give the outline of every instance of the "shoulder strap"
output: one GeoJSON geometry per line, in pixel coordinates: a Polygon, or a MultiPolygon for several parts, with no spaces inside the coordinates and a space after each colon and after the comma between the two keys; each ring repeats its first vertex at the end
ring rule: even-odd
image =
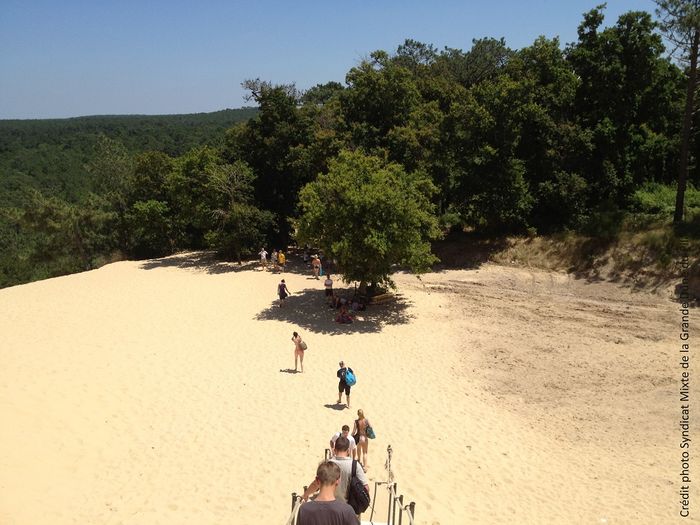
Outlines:
{"type": "Polygon", "coordinates": [[[357,460],[353,460],[352,462],[351,479],[355,477],[356,475],[357,460]]]}

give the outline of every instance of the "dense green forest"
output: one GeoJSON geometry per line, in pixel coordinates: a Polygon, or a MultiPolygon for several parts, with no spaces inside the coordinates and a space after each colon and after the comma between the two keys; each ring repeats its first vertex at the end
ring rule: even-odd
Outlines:
{"type": "MultiPolygon", "coordinates": [[[[54,231],[20,218],[29,216],[28,212],[39,212],[34,206],[53,202],[57,207],[53,214],[86,211],[94,204],[95,181],[89,171],[104,143],[110,140],[131,157],[150,151],[160,151],[171,157],[177,157],[197,147],[208,146],[217,148],[222,145],[225,131],[237,123],[245,121],[258,113],[255,107],[194,114],[150,116],[142,115],[112,115],[40,120],[0,120],[0,244],[3,248],[0,254],[0,287],[75,271],[101,263],[109,257],[120,256],[105,245],[92,254],[92,264],[83,264],[64,249],[53,252],[41,247],[64,234],[66,224],[53,224],[54,231]]],[[[45,217],[53,222],[61,217],[45,217]]]]}
{"type": "MultiPolygon", "coordinates": [[[[342,159],[422,181],[440,230],[465,229],[492,235],[570,230],[605,236],[628,212],[670,220],[668,195],[677,179],[689,70],[669,59],[658,25],[647,12],[628,12],[605,28],[603,7],[584,14],[576,42],[564,45],[556,38],[540,37],[529,46],[515,51],[502,39],[476,39],[469,50],[442,48],[407,39],[395,52],[377,51],[347,72],[345,83],[330,82],[301,93],[296,87],[252,79],[244,84],[258,108],[166,117],[89,117],[65,120],[0,122],[0,240],[4,248],[0,260],[0,287],[91,268],[118,257],[157,257],[182,249],[215,248],[224,258],[239,259],[259,249],[260,242],[288,243],[303,212],[319,214],[299,199],[302,189],[333,167],[343,174],[342,159]]],[[[690,138],[686,221],[700,221],[698,111],[694,113],[690,138]]],[[[314,201],[319,206],[344,202],[342,193],[328,190],[314,201]]],[[[368,239],[383,227],[378,223],[368,230],[368,239]]]]}
{"type": "Polygon", "coordinates": [[[230,127],[255,115],[258,111],[253,108],[229,109],[211,113],[154,116],[136,115],[94,116],[65,119],[35,120],[0,120],[0,193],[2,205],[16,204],[17,195],[12,191],[27,186],[73,201],[78,201],[88,190],[85,166],[94,156],[98,137],[102,135],[122,143],[128,152],[135,154],[150,150],[161,151],[171,156],[178,156],[195,147],[207,144],[216,147],[222,143],[224,132],[230,127]]]}

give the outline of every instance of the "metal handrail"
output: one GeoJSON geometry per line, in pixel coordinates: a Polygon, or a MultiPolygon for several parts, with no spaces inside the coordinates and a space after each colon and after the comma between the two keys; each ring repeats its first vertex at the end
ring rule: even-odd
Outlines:
{"type": "MultiPolygon", "coordinates": [[[[390,444],[387,448],[387,460],[384,467],[387,471],[387,481],[375,481],[371,508],[370,523],[374,517],[377,489],[379,485],[387,485],[387,489],[389,493],[389,498],[387,514],[387,525],[396,525],[397,511],[397,502],[398,504],[398,525],[402,525],[403,515],[405,511],[408,519],[409,525],[415,525],[415,502],[411,502],[404,506],[404,495],[397,495],[397,484],[394,480],[394,476],[391,469],[392,449],[390,444]]],[[[295,492],[292,492],[292,512],[286,525],[296,525],[297,518],[302,501],[302,497],[295,492]]],[[[328,460],[331,456],[331,449],[324,449],[324,460],[328,460]]],[[[305,485],[304,492],[308,489],[305,485]]]]}

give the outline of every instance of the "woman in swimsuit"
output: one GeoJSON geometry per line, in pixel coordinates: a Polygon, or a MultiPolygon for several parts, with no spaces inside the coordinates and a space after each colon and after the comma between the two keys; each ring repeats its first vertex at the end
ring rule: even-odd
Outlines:
{"type": "Polygon", "coordinates": [[[358,419],[354,421],[354,426],[352,434],[354,436],[359,436],[357,443],[357,455],[358,461],[362,464],[363,468],[367,469],[368,441],[366,430],[367,426],[369,426],[369,420],[365,418],[362,408],[357,411],[358,419]]]}
{"type": "Polygon", "coordinates": [[[295,355],[295,373],[297,370],[297,362],[298,360],[301,366],[301,371],[303,374],[303,368],[304,350],[302,346],[302,339],[299,334],[295,331],[293,334],[292,340],[295,345],[294,357],[295,355]]]}

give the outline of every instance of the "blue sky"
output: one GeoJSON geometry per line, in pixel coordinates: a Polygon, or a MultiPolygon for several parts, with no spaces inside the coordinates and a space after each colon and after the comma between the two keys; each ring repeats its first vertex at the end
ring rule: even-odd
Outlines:
{"type": "MultiPolygon", "coordinates": [[[[332,80],[343,82],[346,72],[375,49],[393,52],[407,38],[433,44],[440,50],[445,46],[469,50],[473,38],[503,37],[512,49],[530,45],[537,36],[559,37],[562,43],[573,42],[583,13],[594,7],[600,0],[557,0],[425,1],[403,0],[305,1],[260,1],[109,0],[0,0],[0,118],[54,118],[101,114],[164,114],[206,112],[246,105],[241,81],[257,77],[277,83],[294,83],[301,89],[332,80]]],[[[613,25],[620,14],[632,10],[655,11],[653,0],[609,0],[604,26],[613,25]]]]}

